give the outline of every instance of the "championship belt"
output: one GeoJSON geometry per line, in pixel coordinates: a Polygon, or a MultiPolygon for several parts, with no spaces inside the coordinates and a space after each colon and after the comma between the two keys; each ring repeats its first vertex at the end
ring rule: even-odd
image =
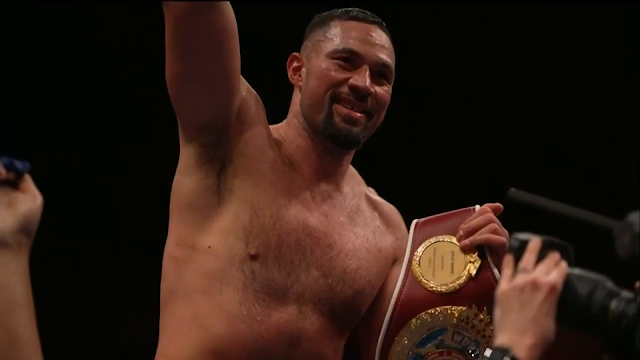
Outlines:
{"type": "Polygon", "coordinates": [[[458,360],[477,359],[492,342],[492,328],[490,315],[492,311],[494,294],[499,274],[486,248],[474,253],[464,254],[460,249],[455,237],[461,224],[477,210],[478,206],[449,212],[413,221],[410,231],[403,266],[378,339],[374,360],[422,360],[451,359],[458,360]]]}

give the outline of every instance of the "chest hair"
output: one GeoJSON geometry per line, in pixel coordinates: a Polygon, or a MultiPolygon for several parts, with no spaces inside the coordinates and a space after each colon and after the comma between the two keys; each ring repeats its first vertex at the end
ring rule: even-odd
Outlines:
{"type": "Polygon", "coordinates": [[[378,267],[384,264],[386,240],[379,238],[385,236],[374,212],[365,210],[358,206],[343,206],[331,211],[315,210],[310,211],[298,206],[293,205],[286,208],[256,211],[252,214],[243,238],[245,255],[240,262],[243,275],[246,306],[261,309],[271,306],[296,305],[317,312],[330,319],[337,319],[347,327],[358,320],[376,293],[381,279],[378,267]]]}

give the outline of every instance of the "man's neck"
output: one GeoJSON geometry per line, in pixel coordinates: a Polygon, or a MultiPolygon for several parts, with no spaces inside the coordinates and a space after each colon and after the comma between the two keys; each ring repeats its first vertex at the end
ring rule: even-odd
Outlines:
{"type": "Polygon", "coordinates": [[[288,117],[284,121],[273,127],[274,135],[283,143],[285,153],[294,163],[306,182],[312,186],[323,184],[342,189],[347,174],[355,151],[345,151],[337,148],[311,131],[301,118],[288,117]]]}

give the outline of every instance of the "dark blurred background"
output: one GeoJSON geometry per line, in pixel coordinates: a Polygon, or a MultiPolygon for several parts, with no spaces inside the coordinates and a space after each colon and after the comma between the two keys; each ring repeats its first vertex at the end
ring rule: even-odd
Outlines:
{"type": "MultiPolygon", "coordinates": [[[[289,53],[297,51],[306,26],[314,14],[334,7],[360,6],[375,12],[387,22],[396,44],[397,76],[391,108],[380,130],[355,157],[354,164],[368,183],[400,210],[408,224],[413,219],[476,204],[504,201],[508,188],[515,187],[618,219],[638,207],[638,158],[636,129],[638,121],[638,32],[631,31],[640,14],[634,3],[597,3],[481,4],[447,3],[375,5],[336,2],[323,4],[235,5],[242,47],[243,74],[263,98],[272,124],[286,116],[291,92],[284,66],[289,53]]],[[[177,126],[164,83],[163,17],[160,3],[77,3],[71,4],[4,4],[0,13],[4,94],[0,133],[0,153],[31,160],[34,177],[46,200],[44,215],[33,252],[32,272],[39,325],[46,359],[152,359],[157,341],[161,263],[167,226],[169,193],[178,153],[177,126]]],[[[637,276],[637,266],[616,259],[611,231],[505,201],[504,225],[512,232],[525,230],[553,235],[575,245],[577,265],[607,274],[623,287],[631,287],[637,276]]]]}

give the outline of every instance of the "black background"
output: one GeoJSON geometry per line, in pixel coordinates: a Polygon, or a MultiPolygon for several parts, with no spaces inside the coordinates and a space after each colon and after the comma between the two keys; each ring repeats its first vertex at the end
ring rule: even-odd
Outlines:
{"type": "MultiPolygon", "coordinates": [[[[640,42],[632,27],[640,14],[632,4],[565,3],[505,4],[436,4],[370,5],[351,3],[257,5],[235,4],[242,46],[243,74],[264,100],[272,124],[285,118],[292,89],[286,77],[285,61],[290,53],[297,50],[306,26],[315,13],[341,6],[363,6],[384,18],[394,37],[397,59],[397,77],[391,106],[382,127],[356,156],[353,163],[368,183],[400,210],[406,221],[457,208],[488,202],[503,202],[507,190],[513,186],[617,219],[638,207],[638,155],[636,147],[638,62],[632,51],[640,42]]],[[[157,339],[161,260],[167,226],[169,193],[178,153],[176,121],[164,86],[163,23],[161,5],[151,2],[123,4],[98,3],[3,5],[1,27],[4,96],[0,136],[1,153],[31,160],[35,179],[45,198],[45,211],[33,251],[32,272],[38,319],[46,359],[153,358],[157,339]]],[[[632,286],[638,268],[616,260],[610,231],[505,201],[504,225],[512,232],[526,230],[554,235],[575,245],[578,265],[607,274],[624,287],[632,286]]]]}

